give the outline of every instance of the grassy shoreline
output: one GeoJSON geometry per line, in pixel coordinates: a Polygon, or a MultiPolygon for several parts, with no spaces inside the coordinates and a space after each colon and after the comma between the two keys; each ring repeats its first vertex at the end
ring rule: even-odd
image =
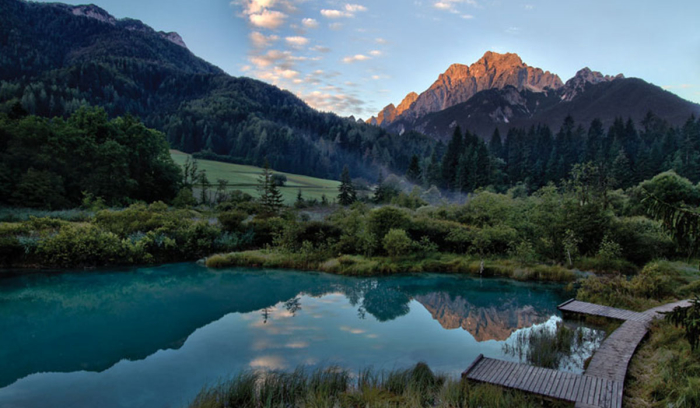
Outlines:
{"type": "MultiPolygon", "coordinates": [[[[302,253],[293,253],[268,249],[264,250],[253,250],[212,255],[205,260],[206,267],[215,268],[238,267],[259,267],[283,269],[310,270],[352,276],[383,276],[401,273],[457,273],[479,275],[481,268],[481,259],[469,256],[443,253],[397,257],[366,257],[358,255],[343,255],[331,258],[308,256],[302,253]]],[[[523,264],[513,259],[485,259],[483,263],[483,275],[504,277],[522,281],[534,281],[573,282],[577,277],[577,273],[558,265],[523,264]]]]}

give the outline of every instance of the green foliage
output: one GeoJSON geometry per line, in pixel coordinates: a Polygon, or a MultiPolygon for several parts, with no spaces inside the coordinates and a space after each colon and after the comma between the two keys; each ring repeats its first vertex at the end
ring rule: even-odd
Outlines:
{"type": "Polygon", "coordinates": [[[94,266],[106,264],[116,264],[121,263],[126,251],[125,243],[114,233],[102,230],[93,225],[79,227],[70,225],[62,228],[56,235],[48,237],[40,243],[37,252],[47,265],[66,267],[77,265],[94,266]]]}
{"type": "Polygon", "coordinates": [[[219,213],[218,218],[219,222],[224,230],[231,232],[241,231],[243,227],[243,222],[248,218],[247,214],[241,211],[233,210],[223,211],[219,213]]]}
{"type": "Polygon", "coordinates": [[[259,200],[263,210],[268,215],[277,215],[283,206],[283,201],[282,196],[277,185],[273,179],[273,174],[267,161],[265,161],[263,168],[263,172],[260,177],[258,183],[258,188],[260,196],[259,200]]]}
{"type": "Polygon", "coordinates": [[[666,320],[672,323],[678,327],[683,327],[685,330],[685,338],[690,344],[691,350],[695,351],[700,344],[700,296],[696,295],[689,307],[684,307],[678,306],[672,311],[666,314],[666,320]]]}
{"type": "Polygon", "coordinates": [[[160,133],[145,127],[141,122],[129,116],[119,118],[109,121],[103,109],[80,108],[66,121],[60,119],[48,120],[30,116],[14,120],[0,114],[0,132],[5,140],[0,145],[0,161],[3,165],[0,172],[5,172],[5,177],[0,177],[0,181],[12,194],[0,195],[0,204],[49,209],[63,208],[81,205],[84,197],[94,200],[96,196],[108,205],[124,204],[134,200],[151,201],[172,199],[176,194],[180,178],[180,171],[170,157],[165,137],[160,133]]]}
{"type": "Polygon", "coordinates": [[[604,260],[608,261],[620,258],[622,253],[622,249],[620,245],[612,240],[606,235],[601,242],[600,247],[598,251],[597,256],[604,260]]]}
{"type": "Polygon", "coordinates": [[[349,168],[345,165],[341,174],[340,179],[341,183],[339,187],[339,191],[338,200],[339,204],[345,206],[350,205],[357,200],[355,188],[349,173],[349,168]]]}
{"type": "Polygon", "coordinates": [[[408,236],[405,230],[399,229],[390,229],[383,238],[382,242],[384,250],[393,258],[406,255],[410,252],[413,246],[413,241],[408,236]]]}
{"type": "Polygon", "coordinates": [[[371,234],[381,239],[392,229],[406,229],[410,224],[411,220],[409,215],[405,210],[390,206],[386,206],[373,210],[369,214],[368,227],[371,234]]]}

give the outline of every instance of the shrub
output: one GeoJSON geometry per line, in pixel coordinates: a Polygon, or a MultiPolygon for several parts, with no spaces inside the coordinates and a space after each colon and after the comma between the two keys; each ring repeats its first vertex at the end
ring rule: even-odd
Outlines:
{"type": "Polygon", "coordinates": [[[410,239],[405,231],[401,229],[392,229],[383,237],[383,247],[390,256],[395,258],[400,256],[407,255],[411,250],[414,242],[410,239]]]}
{"type": "Polygon", "coordinates": [[[370,212],[368,227],[369,227],[369,231],[377,237],[383,237],[392,229],[407,229],[410,225],[411,219],[407,212],[398,208],[390,206],[386,206],[370,212]]]}
{"type": "Polygon", "coordinates": [[[57,234],[49,237],[42,241],[37,248],[37,252],[46,264],[61,267],[67,267],[79,265],[84,266],[94,266],[106,264],[116,264],[123,263],[124,247],[120,238],[115,234],[101,229],[93,225],[81,226],[68,225],[61,228],[57,234]]]}
{"type": "Polygon", "coordinates": [[[241,231],[243,228],[243,222],[248,218],[247,214],[241,211],[235,210],[231,210],[227,211],[223,211],[219,213],[218,218],[219,222],[224,230],[230,232],[241,231]]]}

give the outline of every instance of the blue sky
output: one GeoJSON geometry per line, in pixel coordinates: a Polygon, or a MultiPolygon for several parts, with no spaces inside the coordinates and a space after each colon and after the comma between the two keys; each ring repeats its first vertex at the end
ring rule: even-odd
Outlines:
{"type": "Polygon", "coordinates": [[[366,118],[390,103],[398,104],[410,91],[422,92],[452,63],[472,64],[487,51],[518,53],[525,63],[558,74],[564,82],[585,66],[610,75],[622,73],[629,77],[639,77],[695,102],[700,102],[700,1],[616,0],[570,1],[552,0],[238,0],[92,0],[117,17],[137,18],[158,30],[177,31],[195,54],[236,76],[244,75],[257,78],[293,92],[318,109],[366,118]]]}

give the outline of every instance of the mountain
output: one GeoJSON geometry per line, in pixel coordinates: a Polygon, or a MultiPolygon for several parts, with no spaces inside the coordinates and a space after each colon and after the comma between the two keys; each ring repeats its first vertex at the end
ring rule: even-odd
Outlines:
{"type": "Polygon", "coordinates": [[[616,117],[630,118],[639,124],[650,110],[673,125],[682,125],[691,114],[700,115],[700,105],[685,100],[671,93],[637,78],[626,78],[621,74],[614,76],[605,75],[585,67],[563,85],[557,75],[527,66],[516,54],[499,54],[488,52],[478,62],[468,67],[463,65],[454,64],[427,90],[419,95],[411,105],[400,114],[395,114],[392,121],[375,121],[379,125],[397,133],[412,130],[424,133],[440,139],[447,139],[453,132],[454,127],[458,125],[488,139],[496,126],[503,132],[512,127],[526,127],[538,124],[545,124],[557,129],[569,114],[579,123],[587,124],[599,117],[605,126],[611,125],[616,117]]]}
{"type": "Polygon", "coordinates": [[[511,86],[519,90],[528,89],[538,91],[546,89],[557,89],[563,85],[558,76],[542,69],[530,67],[523,62],[517,54],[510,53],[502,54],[488,51],[481,59],[471,65],[453,64],[425,91],[416,97],[414,93],[409,94],[403,102],[409,101],[404,109],[397,113],[395,118],[391,120],[377,120],[378,124],[390,125],[397,118],[413,119],[421,117],[427,114],[440,111],[468,100],[480,91],[492,89],[501,89],[511,86]]]}
{"type": "Polygon", "coordinates": [[[413,154],[427,155],[435,141],[413,132],[397,138],[383,129],[314,110],[292,93],[250,78],[230,76],[217,67],[195,56],[177,33],[158,32],[140,21],[132,19],[116,19],[106,11],[94,5],[74,6],[57,3],[35,3],[18,0],[0,0],[0,112],[8,112],[18,101],[29,113],[49,117],[66,117],[83,105],[102,106],[111,117],[129,114],[139,117],[148,126],[164,132],[173,148],[215,159],[260,166],[267,158],[273,169],[326,178],[337,178],[344,165],[348,165],[353,176],[374,179],[380,167],[403,173],[413,154]]]}

